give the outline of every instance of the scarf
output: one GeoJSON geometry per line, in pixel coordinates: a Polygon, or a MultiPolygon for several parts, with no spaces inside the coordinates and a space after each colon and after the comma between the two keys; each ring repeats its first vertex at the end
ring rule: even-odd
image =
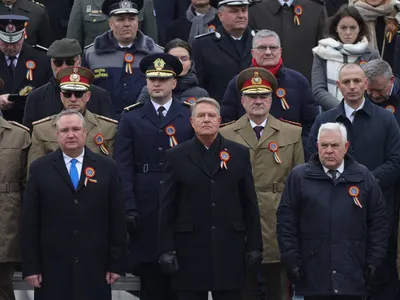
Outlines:
{"type": "Polygon", "coordinates": [[[256,58],[252,58],[252,63],[253,67],[257,67],[264,68],[270,72],[276,77],[276,76],[282,65],[283,64],[282,57],[281,57],[277,65],[273,67],[270,68],[266,67],[259,66],[255,59],[256,58]]]}
{"type": "Polygon", "coordinates": [[[340,68],[346,63],[353,63],[361,56],[365,53],[369,51],[368,45],[368,41],[365,36],[361,41],[355,44],[344,44],[332,38],[328,38],[320,40],[317,46],[312,49],[313,53],[326,61],[327,70],[327,82],[328,92],[335,97],[340,101],[341,101],[343,97],[341,93],[338,89],[336,83],[338,79],[340,68]]]}
{"type": "Polygon", "coordinates": [[[212,21],[215,17],[217,13],[217,9],[213,8],[215,7],[210,7],[210,8],[205,15],[197,16],[194,8],[191,4],[186,12],[186,17],[188,21],[192,23],[188,41],[190,45],[191,45],[195,36],[209,32],[208,31],[208,23],[212,21]]]}
{"type": "Polygon", "coordinates": [[[348,5],[353,5],[360,13],[367,24],[370,32],[370,48],[379,51],[377,43],[376,30],[376,21],[378,17],[383,17],[386,24],[385,33],[385,38],[383,39],[383,43],[380,56],[383,57],[384,53],[384,46],[386,42],[391,43],[395,37],[397,33],[397,27],[400,22],[400,13],[398,12],[400,9],[400,1],[396,0],[388,0],[384,3],[376,7],[374,7],[363,1],[365,0],[350,0],[348,5]]]}

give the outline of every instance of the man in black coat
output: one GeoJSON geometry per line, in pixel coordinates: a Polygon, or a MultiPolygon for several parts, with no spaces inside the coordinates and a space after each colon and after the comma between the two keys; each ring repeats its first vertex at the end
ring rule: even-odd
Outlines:
{"type": "MultiPolygon", "coordinates": [[[[23,124],[32,129],[32,123],[47,117],[57,114],[63,110],[64,108],[60,98],[60,91],[59,84],[56,80],[56,75],[60,69],[69,66],[75,66],[79,67],[81,64],[81,56],[82,50],[77,40],[64,38],[64,39],[55,41],[48,49],[47,56],[51,58],[51,67],[53,71],[53,75],[49,82],[37,89],[28,96],[26,103],[23,124]]],[[[87,109],[93,113],[107,117],[113,117],[113,110],[110,98],[107,92],[103,89],[94,85],[90,85],[91,97],[91,101],[88,102],[87,109]]]]}
{"type": "Polygon", "coordinates": [[[220,102],[222,99],[229,82],[232,78],[251,65],[251,53],[253,37],[255,33],[248,28],[248,5],[251,3],[247,0],[236,1],[232,0],[219,1],[218,15],[222,24],[216,31],[197,36],[193,42],[193,60],[195,63],[196,72],[199,82],[199,86],[207,90],[210,96],[220,102]]]}
{"type": "MultiPolygon", "coordinates": [[[[372,103],[364,97],[368,84],[368,80],[362,68],[356,64],[346,64],[339,72],[338,88],[342,92],[344,99],[337,107],[321,114],[317,117],[311,130],[308,144],[309,154],[316,152],[318,130],[321,125],[328,122],[341,122],[346,126],[350,142],[349,153],[357,162],[366,166],[371,172],[378,182],[386,201],[388,223],[390,236],[393,236],[395,226],[395,185],[400,176],[400,131],[398,123],[391,112],[372,103]]],[[[385,292],[385,299],[394,299],[396,287],[395,280],[396,276],[395,261],[395,254],[390,247],[387,256],[379,271],[378,281],[374,290],[375,296],[385,292]]]]}
{"type": "Polygon", "coordinates": [[[1,15],[0,20],[0,78],[4,81],[4,85],[2,89],[2,95],[0,95],[0,108],[3,112],[4,118],[8,120],[12,120],[21,123],[23,118],[26,97],[32,90],[45,84],[51,76],[51,70],[49,60],[43,52],[38,50],[27,44],[24,39],[25,30],[26,30],[25,24],[29,19],[23,16],[9,15],[1,15]]]}
{"type": "Polygon", "coordinates": [[[90,299],[111,300],[111,286],[124,272],[126,261],[126,226],[124,220],[124,209],[121,185],[116,165],[114,161],[92,152],[85,146],[86,128],[83,116],[75,110],[65,110],[58,115],[56,120],[58,144],[60,148],[56,151],[34,161],[31,165],[22,207],[21,226],[23,276],[31,286],[35,287],[35,300],[42,300],[86,300],[90,299]]]}
{"type": "Polygon", "coordinates": [[[294,168],[288,177],[277,213],[277,232],[282,261],[286,264],[290,281],[296,285],[296,294],[305,296],[305,300],[352,300],[360,300],[364,298],[375,277],[375,272],[382,262],[386,254],[388,233],[385,202],[376,179],[366,167],[356,162],[347,152],[349,144],[345,125],[336,123],[324,123],[318,130],[318,153],[313,155],[307,163],[294,168]]]}
{"type": "Polygon", "coordinates": [[[117,133],[114,156],[121,176],[126,212],[126,221],[130,237],[129,250],[129,272],[140,276],[141,282],[140,299],[145,300],[170,300],[175,299],[172,294],[169,277],[162,273],[157,263],[157,248],[158,216],[160,196],[164,182],[163,177],[165,161],[165,151],[193,137],[193,130],[190,124],[190,105],[172,97],[172,91],[176,84],[177,75],[182,72],[182,65],[177,58],[169,54],[160,53],[147,56],[140,63],[140,68],[147,78],[147,87],[150,98],[143,102],[139,102],[126,108],[122,116],[117,133]]]}
{"type": "Polygon", "coordinates": [[[212,292],[214,300],[240,300],[240,290],[244,284],[246,267],[253,267],[261,262],[262,246],[259,209],[255,192],[248,148],[224,138],[217,133],[221,120],[218,101],[210,98],[202,98],[193,105],[191,121],[196,137],[168,151],[165,175],[165,194],[160,203],[159,222],[159,264],[164,272],[171,275],[173,288],[178,292],[177,300],[206,300],[208,291],[212,292]]]}

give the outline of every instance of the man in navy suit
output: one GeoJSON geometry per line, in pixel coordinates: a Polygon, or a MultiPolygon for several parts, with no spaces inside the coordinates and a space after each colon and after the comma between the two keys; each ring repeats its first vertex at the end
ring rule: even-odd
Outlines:
{"type": "Polygon", "coordinates": [[[182,65],[178,59],[168,54],[160,53],[147,56],[140,63],[140,68],[147,78],[147,87],[151,100],[137,103],[125,108],[125,112],[121,118],[117,135],[114,154],[122,181],[128,231],[130,236],[129,254],[130,272],[140,276],[141,282],[140,300],[153,300],[176,299],[171,295],[169,279],[162,273],[157,264],[157,233],[160,192],[163,187],[163,175],[165,156],[165,151],[193,137],[193,131],[189,121],[190,117],[190,105],[172,97],[172,91],[175,87],[177,82],[176,78],[182,71],[182,65]]]}
{"type": "MultiPolygon", "coordinates": [[[[56,299],[60,300],[83,299],[111,300],[111,285],[124,273],[126,253],[126,226],[124,220],[124,211],[121,186],[115,161],[94,153],[84,146],[87,132],[83,116],[75,110],[65,110],[56,117],[56,130],[59,149],[52,153],[37,159],[31,165],[22,208],[21,224],[22,240],[22,262],[23,276],[35,289],[35,300],[56,299]]],[[[71,77],[71,81],[79,81],[78,77],[71,77]]],[[[80,82],[75,82],[78,90],[80,82]]]]}

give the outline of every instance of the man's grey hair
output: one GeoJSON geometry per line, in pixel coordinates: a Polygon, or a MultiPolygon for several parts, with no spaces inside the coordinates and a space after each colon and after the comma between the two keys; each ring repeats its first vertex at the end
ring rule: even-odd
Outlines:
{"type": "Polygon", "coordinates": [[[61,118],[65,116],[76,115],[79,117],[82,123],[82,127],[86,129],[86,124],[85,120],[83,116],[79,111],[70,109],[66,109],[66,110],[61,111],[56,117],[55,121],[57,130],[58,130],[58,125],[61,118]]]}
{"type": "Polygon", "coordinates": [[[367,77],[369,81],[374,81],[378,78],[382,76],[388,81],[392,78],[393,75],[391,66],[385,61],[379,58],[380,59],[375,59],[370,61],[364,66],[364,70],[367,77]]]}
{"type": "Polygon", "coordinates": [[[281,44],[280,39],[277,33],[271,30],[264,29],[259,31],[255,34],[255,35],[252,42],[252,47],[255,48],[256,46],[256,41],[259,39],[271,37],[274,37],[278,46],[281,47],[281,44]]]}
{"type": "Polygon", "coordinates": [[[202,97],[197,100],[196,103],[192,104],[191,107],[191,114],[193,118],[195,115],[196,107],[201,103],[207,103],[212,105],[216,107],[217,108],[218,116],[220,116],[220,106],[218,102],[214,99],[209,97],[202,97]]]}
{"type": "Polygon", "coordinates": [[[317,138],[318,142],[320,141],[320,137],[322,132],[325,131],[333,131],[340,132],[342,137],[343,144],[347,142],[347,130],[345,126],[341,123],[337,123],[329,122],[331,123],[326,123],[321,125],[318,132],[318,136],[317,138]]]}

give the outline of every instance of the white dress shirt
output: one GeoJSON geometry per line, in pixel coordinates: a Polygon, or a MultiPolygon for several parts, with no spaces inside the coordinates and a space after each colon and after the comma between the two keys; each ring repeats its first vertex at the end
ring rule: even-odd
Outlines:
{"type": "Polygon", "coordinates": [[[286,1],[282,0],[278,0],[282,6],[285,4],[286,4],[290,7],[292,4],[294,0],[290,0],[286,1]]]}
{"type": "MultiPolygon", "coordinates": [[[[334,179],[336,179],[343,173],[344,169],[344,161],[342,161],[342,164],[335,170],[338,171],[337,176],[338,177],[334,179]]],[[[331,178],[333,178],[331,174],[329,173],[330,169],[329,169],[324,166],[323,165],[324,172],[331,178]]]]}
{"type": "MultiPolygon", "coordinates": [[[[16,67],[17,65],[18,60],[20,53],[18,53],[15,55],[15,59],[13,61],[14,66],[16,67]]],[[[4,56],[6,60],[7,66],[9,66],[11,61],[9,58],[9,56],[5,55],[4,56]]]]}
{"type": "Polygon", "coordinates": [[[354,119],[354,117],[353,113],[362,109],[365,103],[365,99],[364,97],[362,104],[356,109],[354,109],[348,105],[344,101],[344,108],[346,116],[352,123],[354,119]]]}
{"type": "MultiPolygon", "coordinates": [[[[75,163],[78,173],[78,177],[80,180],[83,164],[83,162],[85,150],[83,148],[83,152],[79,156],[75,158],[77,160],[76,165],[75,163]]],[[[70,174],[71,162],[72,158],[63,153],[63,155],[64,161],[68,171],[68,174],[70,174]]]]}
{"type": "Polygon", "coordinates": [[[172,104],[172,97],[168,102],[163,105],[161,105],[155,102],[151,99],[151,101],[155,109],[157,114],[158,114],[158,108],[162,106],[166,109],[162,112],[164,116],[165,117],[168,111],[172,104]]]}
{"type": "Polygon", "coordinates": [[[125,46],[119,43],[118,42],[118,46],[121,48],[130,48],[133,44],[134,43],[130,43],[130,44],[125,46]]]}
{"type": "MultiPolygon", "coordinates": [[[[266,119],[259,125],[258,125],[254,122],[251,120],[249,120],[252,127],[254,130],[254,127],[259,126],[263,126],[261,127],[265,128],[266,124],[268,119],[266,119]]],[[[260,133],[260,138],[262,135],[264,130],[264,128],[260,133]]]]}

